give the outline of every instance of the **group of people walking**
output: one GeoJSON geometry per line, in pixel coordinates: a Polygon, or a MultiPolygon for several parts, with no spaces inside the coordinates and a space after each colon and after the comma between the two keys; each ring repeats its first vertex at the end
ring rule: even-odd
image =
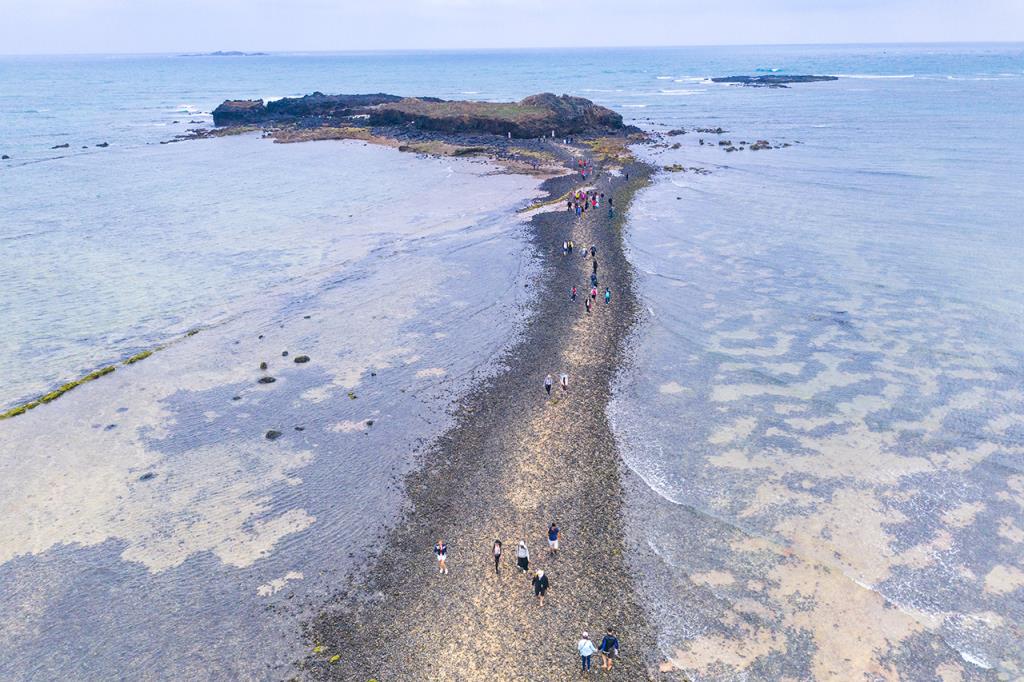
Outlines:
{"type": "MultiPolygon", "coordinates": [[[[594,190],[576,190],[567,201],[567,211],[574,212],[577,217],[582,217],[585,212],[589,209],[596,209],[600,207],[601,203],[605,198],[605,193],[594,190]]],[[[611,210],[613,205],[611,197],[608,199],[609,213],[610,218],[613,214],[611,210]]]]}

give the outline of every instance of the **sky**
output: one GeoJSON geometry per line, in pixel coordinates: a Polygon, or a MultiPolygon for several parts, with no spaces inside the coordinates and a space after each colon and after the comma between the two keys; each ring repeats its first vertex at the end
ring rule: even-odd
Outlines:
{"type": "Polygon", "coordinates": [[[361,50],[643,46],[828,43],[1024,41],[1024,0],[0,0],[0,54],[151,53],[198,52],[218,50],[269,51],[338,51],[361,50]]]}

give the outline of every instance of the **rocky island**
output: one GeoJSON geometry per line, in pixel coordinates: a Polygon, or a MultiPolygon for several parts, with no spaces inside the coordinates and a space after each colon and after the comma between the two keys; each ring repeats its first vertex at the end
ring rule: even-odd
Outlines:
{"type": "Polygon", "coordinates": [[[761,87],[784,88],[791,84],[838,80],[837,76],[809,75],[793,75],[769,74],[771,75],[715,77],[710,80],[716,83],[738,84],[753,87],[761,87]]]}
{"type": "Polygon", "coordinates": [[[216,126],[289,124],[303,127],[346,126],[368,127],[383,126],[410,126],[418,129],[449,133],[483,133],[523,138],[554,137],[582,134],[607,134],[622,131],[624,127],[621,115],[584,98],[546,93],[534,95],[517,102],[500,103],[477,101],[444,100],[432,97],[402,97],[382,93],[326,95],[317,92],[298,98],[285,98],[265,103],[261,100],[227,100],[212,112],[216,126]]]}

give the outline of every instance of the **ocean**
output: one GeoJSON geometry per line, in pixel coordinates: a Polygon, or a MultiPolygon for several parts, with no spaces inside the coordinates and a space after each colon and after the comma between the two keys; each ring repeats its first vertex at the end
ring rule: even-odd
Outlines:
{"type": "Polygon", "coordinates": [[[285,677],[304,650],[298,623],[345,581],[401,506],[397,480],[450,421],[448,407],[497,365],[530,305],[534,255],[515,211],[538,193],[535,179],[496,174],[483,162],[420,158],[351,141],[280,145],[254,136],[158,144],[191,127],[211,125],[210,111],[224,99],[299,95],[318,90],[508,100],[547,90],[589,97],[653,134],[686,129],[636,153],[656,165],[688,169],[662,172],[633,204],[625,237],[643,308],[609,411],[621,452],[638,485],[629,522],[642,595],[657,626],[664,667],[700,679],[873,678],[1012,679],[1024,672],[1024,298],[1021,157],[1024,47],[1020,45],[891,45],[271,55],[246,57],[120,56],[0,58],[0,221],[0,405],[6,408],[159,343],[168,348],[0,427],[0,674],[7,679],[144,677],[285,677]],[[840,80],[770,89],[714,84],[708,77],[760,73],[830,73],[840,80]],[[286,401],[257,383],[260,362],[301,397],[286,401]],[[271,428],[284,434],[272,449],[263,435],[271,428]],[[749,143],[764,139],[775,148],[751,152],[749,143]]]}

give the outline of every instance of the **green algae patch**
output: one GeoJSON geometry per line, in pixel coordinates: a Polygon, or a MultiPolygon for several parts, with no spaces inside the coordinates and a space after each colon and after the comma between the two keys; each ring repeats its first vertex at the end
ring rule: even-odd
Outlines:
{"type": "Polygon", "coordinates": [[[153,354],[156,350],[145,350],[134,355],[130,357],[123,361],[123,365],[130,365],[140,361],[147,358],[153,354]]]}
{"type": "Polygon", "coordinates": [[[107,366],[92,372],[77,380],[65,384],[55,390],[27,403],[13,408],[3,413],[0,413],[0,419],[7,419],[22,414],[43,404],[50,403],[69,391],[83,384],[115,371],[115,366],[107,366]]]}

